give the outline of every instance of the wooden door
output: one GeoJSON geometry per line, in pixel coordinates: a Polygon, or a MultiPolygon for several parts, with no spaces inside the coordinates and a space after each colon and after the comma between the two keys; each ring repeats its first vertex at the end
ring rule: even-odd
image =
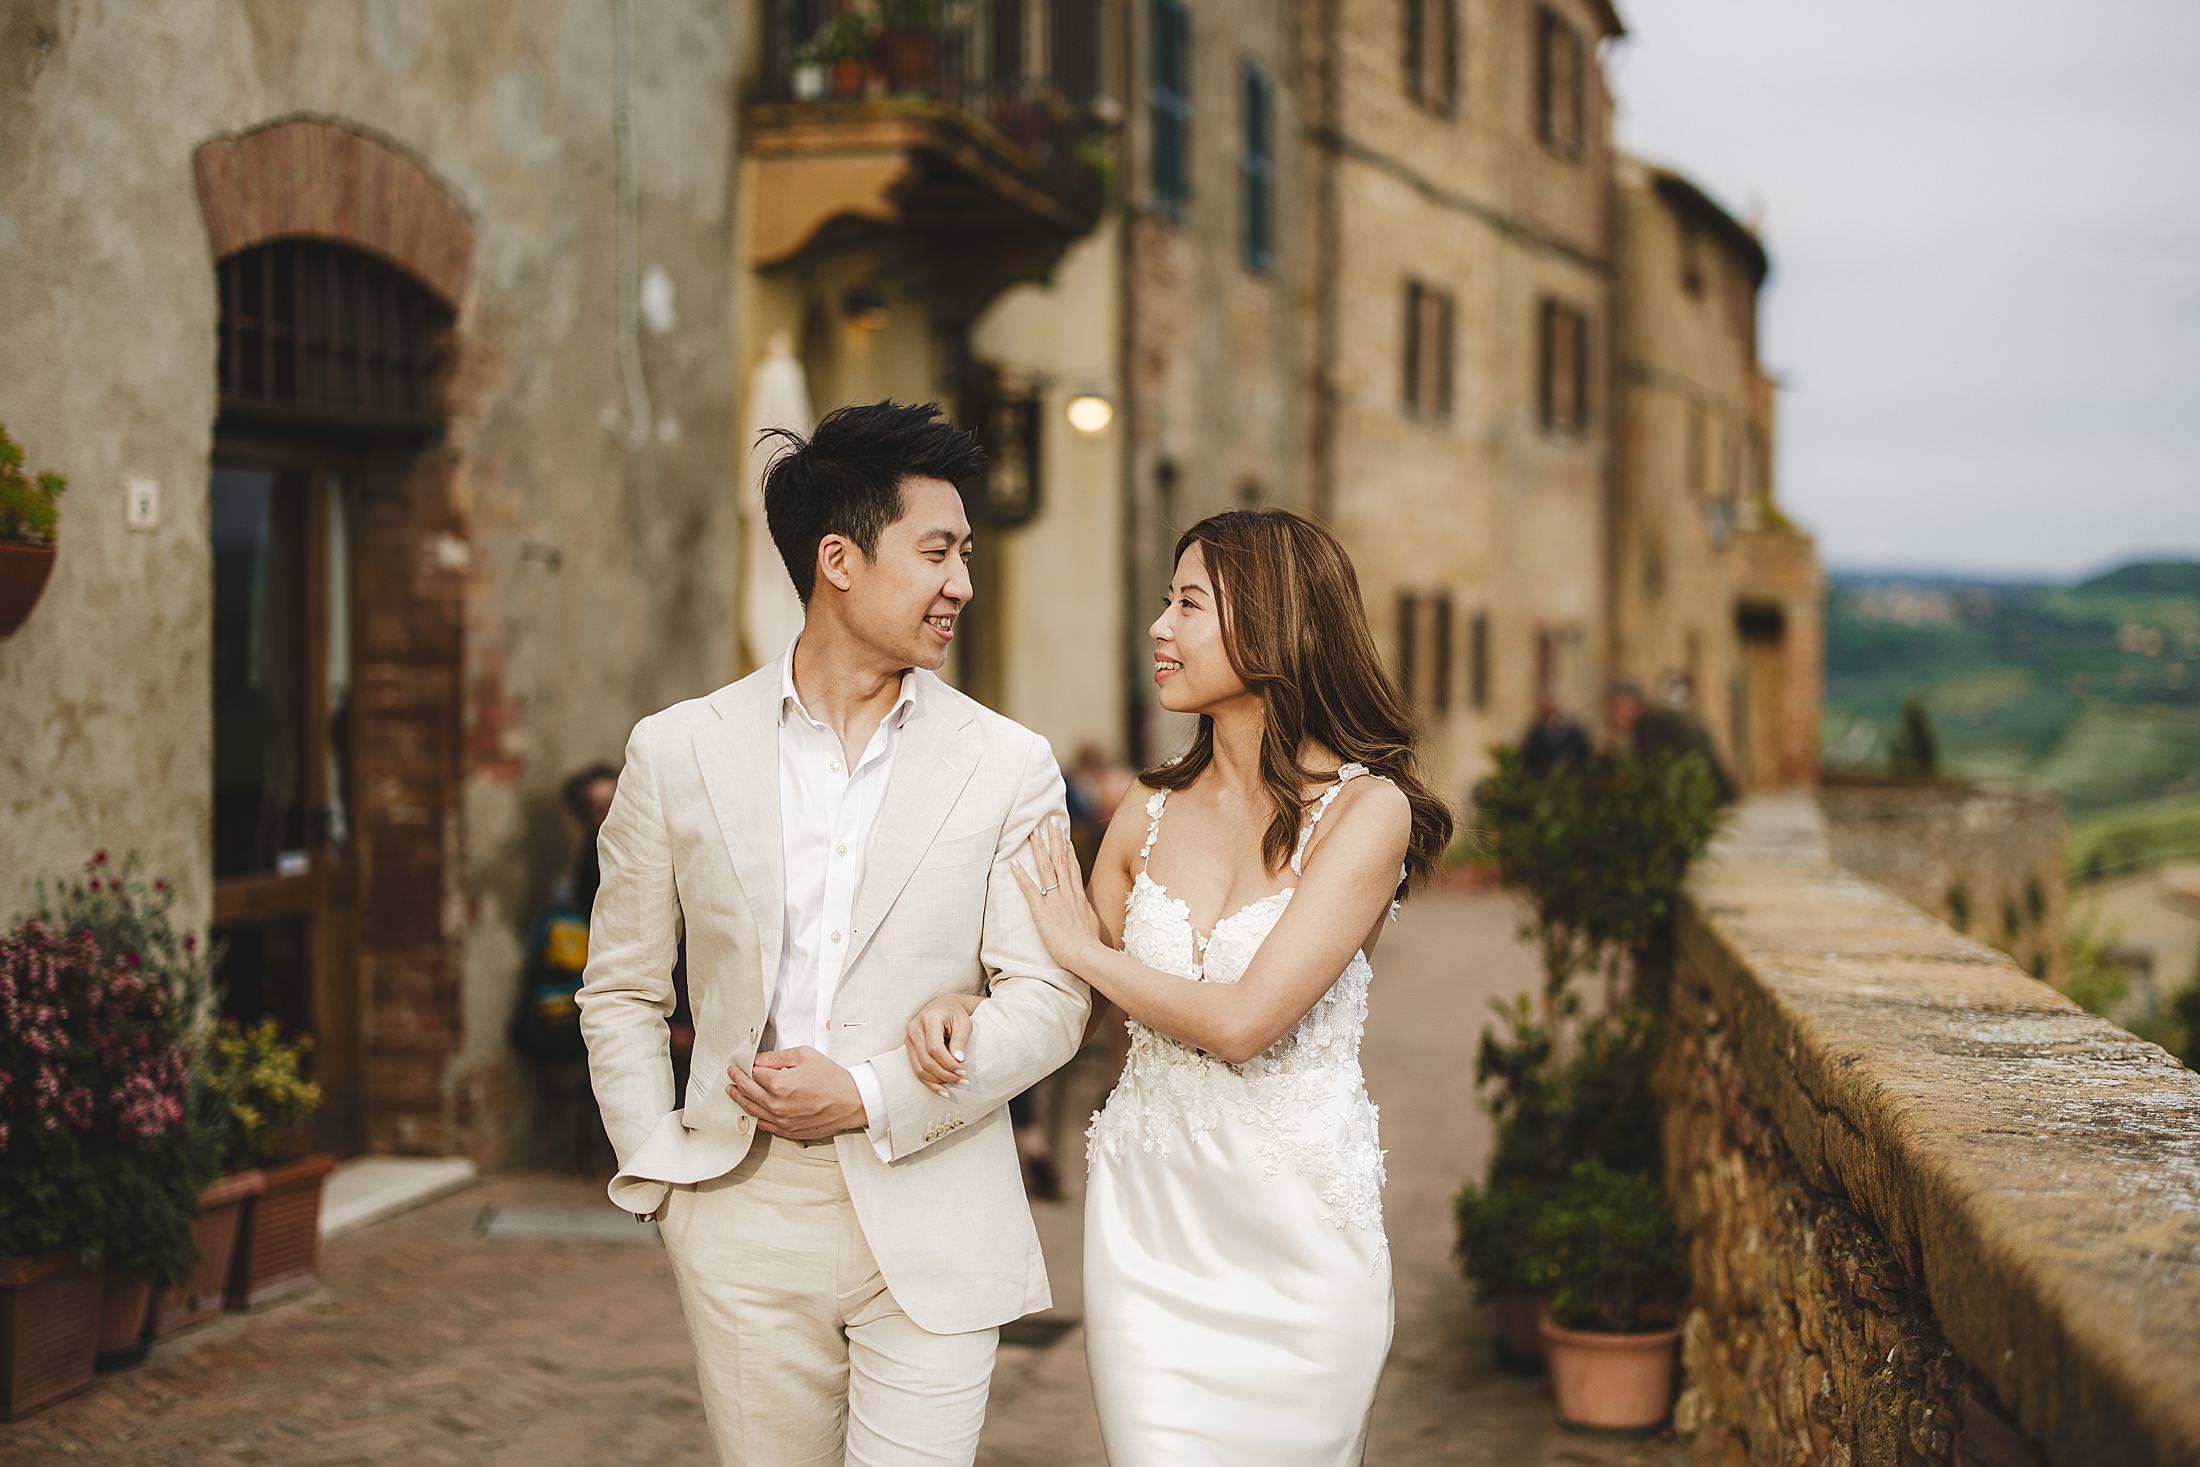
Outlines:
{"type": "Polygon", "coordinates": [[[225,951],[219,968],[226,1014],[249,1023],[272,1014],[286,1029],[314,1036],[307,1072],[325,1091],[315,1142],[344,1154],[360,1147],[359,1009],[356,974],[358,877],[351,660],[353,617],[349,531],[356,462],[339,450],[315,444],[244,441],[218,438],[211,471],[209,519],[214,597],[213,673],[214,723],[213,812],[214,929],[225,951]]]}

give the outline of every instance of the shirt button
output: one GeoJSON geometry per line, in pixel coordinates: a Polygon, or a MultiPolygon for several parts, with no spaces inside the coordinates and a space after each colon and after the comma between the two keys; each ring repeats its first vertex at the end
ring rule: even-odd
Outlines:
{"type": "Polygon", "coordinates": [[[842,769],[839,761],[835,760],[829,762],[829,768],[830,772],[838,773],[842,769]]]}
{"type": "Polygon", "coordinates": [[[830,933],[830,941],[836,944],[841,941],[841,934],[837,931],[830,933]]]}
{"type": "Polygon", "coordinates": [[[844,842],[836,844],[835,850],[837,855],[845,856],[847,853],[847,846],[844,842]]]}

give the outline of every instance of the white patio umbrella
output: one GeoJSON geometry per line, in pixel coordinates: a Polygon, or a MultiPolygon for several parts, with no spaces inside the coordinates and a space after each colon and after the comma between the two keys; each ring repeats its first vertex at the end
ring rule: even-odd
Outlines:
{"type": "Polygon", "coordinates": [[[806,435],[812,428],[811,407],[802,365],[793,355],[788,334],[781,330],[770,335],[765,354],[752,371],[744,439],[749,459],[740,503],[743,532],[743,637],[753,666],[778,657],[801,629],[803,611],[765,524],[762,481],[774,455],[784,448],[784,439],[773,438],[758,446],[758,435],[772,429],[791,429],[806,435]]]}

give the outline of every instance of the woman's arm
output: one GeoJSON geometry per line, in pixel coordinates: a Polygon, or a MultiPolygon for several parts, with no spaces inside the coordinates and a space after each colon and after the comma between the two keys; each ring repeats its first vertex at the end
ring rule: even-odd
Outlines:
{"type": "MultiPolygon", "coordinates": [[[[979,995],[949,993],[929,1001],[911,1020],[905,1032],[905,1045],[920,1081],[942,1096],[963,1078],[963,1056],[976,1010],[983,1001],[979,995]]],[[[1131,881],[1131,865],[1143,840],[1144,804],[1152,792],[1135,783],[1118,807],[1096,855],[1088,897],[1097,910],[1096,919],[1108,942],[1120,945],[1122,917],[1131,881]]],[[[1080,1043],[1088,1043],[1118,1011],[1105,1001],[1096,1002],[1080,1043]]],[[[1074,854],[1069,869],[1075,870],[1074,854]]]]}
{"type": "MultiPolygon", "coordinates": [[[[1012,867],[1052,957],[1142,1024],[1232,1063],[1244,1063],[1277,1042],[1328,990],[1390,905],[1410,832],[1410,806],[1402,793],[1384,780],[1366,779],[1341,794],[1325,818],[1320,861],[1309,860],[1292,899],[1240,982],[1231,985],[1196,982],[1150,968],[1118,949],[1098,921],[1091,906],[1059,873],[1076,870],[1060,832],[1041,829],[1029,842],[1037,880],[1012,867]]],[[[1116,912],[1130,882],[1126,875],[1116,896],[1116,912]]]]}

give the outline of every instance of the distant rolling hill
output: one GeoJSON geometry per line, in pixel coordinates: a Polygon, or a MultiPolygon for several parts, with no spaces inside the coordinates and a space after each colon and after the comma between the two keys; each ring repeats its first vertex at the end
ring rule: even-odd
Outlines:
{"type": "Polygon", "coordinates": [[[2177,851],[2200,855],[2200,561],[2154,560],[2127,564],[2075,584],[2026,583],[1925,575],[1835,571],[1829,578],[1826,711],[1822,751],[1828,767],[1882,768],[1904,699],[1917,696],[1930,713],[1946,773],[1991,780],[2023,780],[2060,791],[2071,815],[2073,871],[2128,869],[2177,851]]]}

